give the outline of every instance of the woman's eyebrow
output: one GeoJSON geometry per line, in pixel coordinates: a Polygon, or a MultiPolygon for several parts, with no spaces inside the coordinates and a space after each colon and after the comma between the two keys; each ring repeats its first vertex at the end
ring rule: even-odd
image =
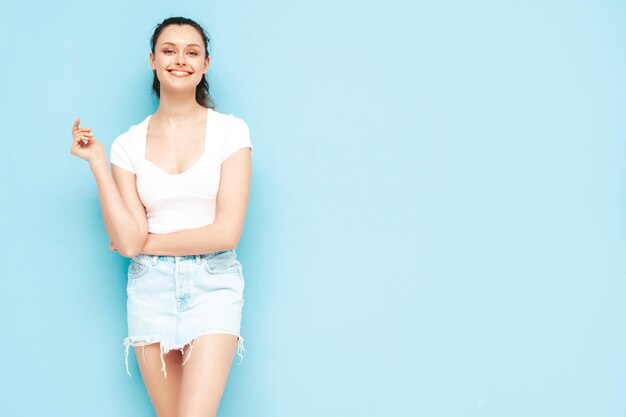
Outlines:
{"type": "MultiPolygon", "coordinates": [[[[167,44],[171,45],[176,46],[176,44],[171,42],[164,42],[161,44],[162,46],[167,44]]],[[[191,46],[200,47],[200,45],[196,44],[189,44],[186,46],[191,46]]]]}

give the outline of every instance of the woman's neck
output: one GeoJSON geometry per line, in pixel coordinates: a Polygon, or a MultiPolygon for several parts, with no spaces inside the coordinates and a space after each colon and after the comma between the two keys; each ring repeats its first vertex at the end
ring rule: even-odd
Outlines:
{"type": "Polygon", "coordinates": [[[181,95],[177,95],[170,92],[161,91],[160,99],[158,108],[154,115],[159,120],[166,125],[173,127],[189,123],[202,118],[206,115],[206,108],[197,103],[195,96],[195,92],[190,96],[189,94],[181,95]]]}

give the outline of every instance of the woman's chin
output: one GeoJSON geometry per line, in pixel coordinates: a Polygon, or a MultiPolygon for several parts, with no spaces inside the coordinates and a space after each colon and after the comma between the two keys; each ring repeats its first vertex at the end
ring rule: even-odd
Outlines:
{"type": "Polygon", "coordinates": [[[197,84],[193,85],[190,83],[176,83],[172,84],[168,83],[161,83],[160,88],[160,94],[166,93],[179,95],[183,93],[195,93],[196,88],[197,84]]]}

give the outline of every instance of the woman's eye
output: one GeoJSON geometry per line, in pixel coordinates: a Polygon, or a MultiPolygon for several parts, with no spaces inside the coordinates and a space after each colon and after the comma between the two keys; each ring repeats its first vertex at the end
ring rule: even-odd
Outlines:
{"type": "MultiPolygon", "coordinates": [[[[190,54],[194,56],[199,56],[199,54],[195,51],[190,51],[190,54]]],[[[173,53],[174,51],[170,49],[166,50],[164,50],[163,53],[168,54],[171,52],[173,53]]]]}

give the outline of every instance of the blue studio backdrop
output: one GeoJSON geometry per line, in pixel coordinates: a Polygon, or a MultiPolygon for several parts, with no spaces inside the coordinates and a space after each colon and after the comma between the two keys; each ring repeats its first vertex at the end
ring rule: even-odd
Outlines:
{"type": "Polygon", "coordinates": [[[126,335],[126,258],[109,250],[95,182],[87,163],[69,154],[72,123],[77,116],[109,148],[115,137],[157,109],[150,87],[149,39],[156,25],[168,16],[187,16],[204,25],[211,37],[210,90],[219,110],[247,120],[254,149],[252,186],[244,233],[236,252],[244,267],[246,288],[242,327],[247,349],[241,366],[236,356],[220,407],[220,416],[289,417],[468,416],[517,417],[626,416],[626,120],[626,4],[622,1],[338,1],[207,1],[103,1],[11,2],[2,6],[1,122],[2,266],[0,315],[3,416],[154,416],[132,352],[129,356],[132,378],[125,373],[123,339],[126,335]]]}

